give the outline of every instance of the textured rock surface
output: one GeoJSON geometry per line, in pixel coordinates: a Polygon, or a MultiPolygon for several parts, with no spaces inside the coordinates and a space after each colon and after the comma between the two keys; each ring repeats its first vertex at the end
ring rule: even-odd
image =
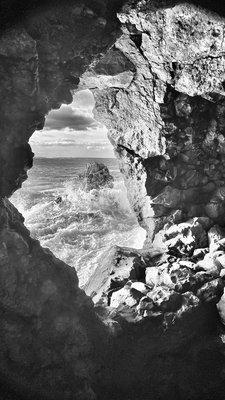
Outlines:
{"type": "Polygon", "coordinates": [[[59,1],[53,10],[47,7],[37,9],[24,16],[22,25],[11,27],[1,33],[0,49],[1,63],[0,71],[1,81],[1,95],[5,100],[1,105],[1,115],[3,119],[1,127],[1,150],[0,165],[1,179],[0,184],[1,196],[9,195],[20,186],[27,176],[26,171],[32,164],[33,154],[27,142],[34,131],[43,128],[45,116],[49,110],[59,108],[62,103],[70,103],[72,99],[71,89],[76,89],[81,75],[92,61],[100,56],[115,39],[117,32],[117,23],[115,19],[115,14],[110,15],[110,21],[107,17],[113,4],[107,6],[107,1],[103,7],[99,7],[98,1],[93,2],[91,9],[86,6],[86,2],[69,2],[66,7],[59,1]]]}
{"type": "MultiPolygon", "coordinates": [[[[23,223],[23,219],[9,203],[3,200],[0,207],[1,222],[0,227],[0,268],[1,282],[0,295],[1,327],[0,366],[1,398],[3,398],[3,384],[7,388],[4,392],[5,397],[9,387],[16,392],[16,397],[46,399],[94,399],[94,394],[91,381],[97,367],[94,367],[97,356],[99,339],[102,347],[105,329],[94,312],[92,302],[78,287],[76,272],[55,257],[47,250],[41,248],[39,243],[31,239],[23,223]]],[[[1,117],[0,154],[0,197],[9,196],[27,177],[27,171],[32,165],[33,154],[28,143],[29,138],[36,129],[42,129],[47,112],[53,108],[58,109],[62,103],[70,103],[72,99],[71,89],[77,88],[79,77],[90,63],[106,50],[118,34],[118,23],[115,18],[114,2],[101,4],[97,1],[91,3],[91,8],[87,6],[88,1],[60,2],[54,3],[54,7],[38,7],[41,2],[30,1],[29,10],[21,4],[18,8],[18,24],[7,20],[7,29],[1,31],[0,46],[0,89],[2,101],[0,108],[1,117]]],[[[16,1],[14,5],[3,5],[11,18],[16,8],[16,1]]]]}
{"type": "MultiPolygon", "coordinates": [[[[138,187],[138,199],[135,191],[131,189],[129,195],[141,223],[148,229],[150,236],[153,236],[153,220],[155,225],[155,231],[162,229],[165,223],[175,223],[194,216],[207,216],[219,224],[224,225],[224,173],[223,169],[224,155],[224,68],[224,18],[189,4],[177,4],[173,7],[158,8],[156,2],[143,1],[131,6],[125,6],[123,12],[119,14],[119,19],[124,25],[124,35],[116,42],[114,51],[120,51],[132,64],[133,80],[121,88],[116,85],[108,89],[94,90],[97,101],[97,113],[110,129],[109,136],[121,161],[121,167],[127,179],[127,187],[138,187]]],[[[117,76],[120,80],[120,68],[117,76]]]]}
{"type": "Polygon", "coordinates": [[[0,239],[1,243],[0,252],[0,282],[1,338],[0,352],[1,356],[0,369],[1,380],[5,380],[12,388],[16,388],[21,395],[40,396],[57,399],[74,397],[74,392],[78,398],[93,398],[93,392],[90,386],[90,375],[93,371],[93,345],[98,347],[97,341],[93,342],[95,336],[94,329],[98,330],[99,323],[89,299],[78,287],[78,280],[75,270],[54,257],[48,249],[42,249],[38,241],[31,239],[28,231],[23,224],[23,218],[18,212],[8,201],[3,200],[0,207],[0,239]],[[89,337],[89,332],[92,337],[92,342],[89,337]]]}
{"type": "Polygon", "coordinates": [[[87,163],[86,170],[84,175],[84,179],[86,190],[98,189],[106,187],[112,188],[114,179],[112,175],[110,174],[107,166],[106,166],[102,163],[93,162],[88,164],[87,163]]]}
{"type": "MultiPolygon", "coordinates": [[[[104,265],[100,266],[85,289],[96,300],[96,305],[79,289],[76,273],[30,237],[22,218],[6,199],[0,200],[0,310],[1,314],[0,349],[0,381],[6,389],[1,395],[11,399],[9,389],[16,391],[14,398],[88,400],[97,398],[107,400],[171,399],[176,400],[224,400],[225,386],[224,329],[220,322],[216,306],[223,293],[225,270],[224,218],[225,214],[224,134],[225,118],[224,87],[225,18],[193,5],[176,1],[71,1],[48,8],[37,7],[37,2],[30,1],[29,13],[20,5],[19,11],[20,24],[9,23],[0,38],[1,117],[0,160],[0,196],[8,196],[20,186],[32,164],[33,155],[28,142],[35,129],[42,129],[47,111],[73,99],[70,91],[89,86],[93,91],[96,99],[96,113],[109,129],[109,136],[118,157],[128,190],[128,196],[140,222],[151,238],[157,233],[154,244],[140,251],[121,248],[112,249],[104,265]]],[[[11,2],[4,2],[4,27],[8,16],[16,17],[11,2]]],[[[224,315],[224,298],[219,303],[220,315],[224,315]]]]}
{"type": "Polygon", "coordinates": [[[224,266],[225,251],[215,249],[209,250],[207,234],[202,225],[195,219],[186,223],[175,225],[167,231],[165,242],[167,250],[163,253],[154,249],[145,252],[123,248],[117,249],[110,263],[111,269],[106,272],[109,277],[107,282],[101,272],[102,287],[97,289],[99,294],[102,290],[101,298],[93,297],[100,304],[108,305],[114,309],[118,309],[118,313],[124,313],[123,306],[129,306],[132,310],[132,317],[128,313],[128,320],[139,321],[145,318],[157,318],[161,316],[166,324],[168,316],[173,323],[185,313],[189,313],[207,303],[216,304],[222,296],[224,285],[221,277],[224,266]]]}

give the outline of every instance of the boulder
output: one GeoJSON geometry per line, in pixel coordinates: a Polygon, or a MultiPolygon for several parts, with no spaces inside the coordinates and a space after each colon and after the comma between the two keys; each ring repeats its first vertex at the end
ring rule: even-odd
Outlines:
{"type": "Polygon", "coordinates": [[[110,307],[117,308],[123,305],[131,307],[135,307],[143,296],[143,293],[140,292],[136,290],[132,290],[129,284],[126,284],[123,288],[112,293],[112,294],[110,302],[110,307]]]}
{"type": "Polygon", "coordinates": [[[171,269],[170,270],[170,275],[169,273],[170,278],[174,285],[174,289],[179,292],[186,292],[193,289],[196,285],[196,282],[195,277],[191,269],[184,267],[177,263],[178,264],[173,265],[171,269]]]}
{"type": "Polygon", "coordinates": [[[199,298],[196,296],[191,292],[186,292],[182,294],[182,304],[180,308],[177,312],[177,317],[180,318],[182,317],[184,313],[189,313],[199,306],[200,302],[199,298]]]}
{"type": "Polygon", "coordinates": [[[166,265],[165,264],[163,269],[161,269],[160,279],[159,281],[160,285],[166,286],[168,288],[173,289],[175,288],[175,284],[174,283],[171,279],[171,276],[169,272],[169,264],[166,265]]]}
{"type": "Polygon", "coordinates": [[[166,186],[161,193],[152,199],[152,202],[153,204],[162,205],[167,208],[171,208],[172,209],[178,207],[178,206],[180,202],[181,195],[181,191],[177,189],[170,186],[166,186]]]}
{"type": "Polygon", "coordinates": [[[148,267],[145,272],[145,278],[146,284],[152,288],[158,284],[159,282],[160,277],[159,274],[159,268],[155,267],[148,267]]]}
{"type": "Polygon", "coordinates": [[[218,276],[219,275],[222,268],[221,264],[218,259],[213,253],[207,253],[204,258],[205,259],[201,260],[197,263],[197,267],[199,270],[200,271],[205,271],[205,272],[214,276],[218,276]]]}
{"type": "Polygon", "coordinates": [[[108,303],[108,293],[111,293],[113,290],[122,288],[129,280],[140,281],[144,280],[145,274],[143,265],[145,264],[141,259],[139,252],[134,249],[132,249],[115,246],[105,253],[104,253],[100,263],[89,279],[84,288],[87,294],[92,297],[93,301],[96,303],[100,301],[104,303],[108,303]]]}
{"type": "Polygon", "coordinates": [[[220,247],[220,243],[225,237],[225,232],[222,228],[217,225],[214,225],[208,232],[209,248],[211,252],[214,251],[218,250],[220,247]]]}
{"type": "Polygon", "coordinates": [[[196,262],[203,259],[205,255],[209,252],[209,249],[207,248],[197,248],[199,249],[195,249],[193,253],[192,259],[195,263],[196,262]]]}
{"type": "Polygon", "coordinates": [[[156,288],[152,291],[148,293],[148,297],[152,300],[155,306],[157,307],[158,311],[175,311],[179,308],[181,304],[182,296],[178,293],[172,290],[167,287],[158,287],[156,288]]]}
{"type": "Polygon", "coordinates": [[[85,180],[86,190],[89,191],[93,189],[100,189],[105,187],[112,188],[114,179],[112,175],[109,172],[109,170],[107,166],[106,166],[102,163],[93,162],[86,165],[85,180]]]}
{"type": "Polygon", "coordinates": [[[146,297],[142,297],[137,307],[138,314],[142,317],[144,318],[149,317],[157,317],[163,314],[162,313],[162,312],[156,309],[155,304],[152,302],[154,301],[147,296],[146,297]]]}
{"type": "Polygon", "coordinates": [[[223,269],[225,268],[225,253],[221,252],[217,252],[220,253],[217,257],[216,255],[216,262],[218,262],[221,266],[222,270],[223,269]]]}
{"type": "MultiPolygon", "coordinates": [[[[211,274],[205,271],[198,271],[195,275],[196,285],[196,289],[202,287],[205,283],[209,282],[214,278],[215,278],[215,276],[213,277],[211,274]]],[[[218,275],[217,276],[218,278],[218,275]]]]}
{"type": "Polygon", "coordinates": [[[203,285],[197,292],[197,295],[200,300],[204,302],[216,303],[219,301],[223,293],[224,287],[222,280],[219,278],[212,280],[203,285]]]}
{"type": "Polygon", "coordinates": [[[144,294],[142,295],[146,295],[150,290],[150,288],[142,282],[133,282],[131,285],[131,289],[132,293],[138,292],[144,294]]]}
{"type": "Polygon", "coordinates": [[[177,225],[174,225],[167,229],[165,233],[165,243],[169,250],[169,252],[178,256],[181,255],[192,255],[195,249],[207,247],[208,243],[207,235],[205,230],[203,226],[197,219],[198,218],[194,218],[184,223],[181,223],[177,225]]]}
{"type": "MultiPolygon", "coordinates": [[[[103,254],[98,266],[89,279],[84,288],[87,294],[92,297],[92,298],[95,303],[108,304],[112,292],[121,288],[130,280],[139,285],[145,282],[145,270],[150,268],[149,265],[157,265],[161,262],[165,255],[161,256],[162,250],[155,248],[150,248],[147,250],[141,250],[125,247],[116,246],[103,254]]],[[[150,289],[154,286],[149,282],[150,289]]]]}

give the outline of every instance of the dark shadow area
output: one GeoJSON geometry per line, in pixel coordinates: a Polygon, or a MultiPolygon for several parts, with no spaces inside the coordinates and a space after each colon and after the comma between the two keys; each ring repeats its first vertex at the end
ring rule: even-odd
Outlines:
{"type": "Polygon", "coordinates": [[[114,14],[116,19],[116,13],[121,7],[125,2],[125,0],[85,0],[81,1],[75,0],[33,0],[29,1],[11,0],[4,0],[0,2],[0,15],[1,31],[15,24],[20,23],[25,19],[28,15],[38,13],[49,8],[54,7],[54,8],[61,7],[71,6],[82,3],[83,4],[90,8],[100,16],[105,16],[114,14]]]}
{"type": "MultiPolygon", "coordinates": [[[[1,31],[16,23],[22,22],[24,18],[26,18],[28,14],[38,12],[41,10],[51,7],[55,8],[59,6],[74,5],[81,2],[77,0],[32,0],[28,1],[12,0],[2,0],[0,3],[0,15],[1,31]]],[[[125,2],[125,0],[83,0],[82,3],[95,11],[98,15],[110,15],[114,14],[116,19],[116,14],[121,8],[125,2]]],[[[217,13],[222,16],[225,16],[225,4],[223,0],[187,0],[185,3],[193,4],[217,13]]],[[[156,0],[152,2],[152,7],[160,8],[169,7],[184,3],[185,2],[180,0],[156,0]]],[[[134,5],[138,2],[134,0],[132,5],[134,5]]]]}

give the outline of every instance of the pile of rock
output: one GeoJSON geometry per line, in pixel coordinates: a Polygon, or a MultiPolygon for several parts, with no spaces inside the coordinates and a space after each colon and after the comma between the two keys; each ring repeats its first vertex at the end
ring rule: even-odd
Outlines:
{"type": "Polygon", "coordinates": [[[124,309],[131,309],[133,322],[138,322],[146,318],[162,317],[166,324],[173,323],[185,313],[189,313],[202,306],[209,304],[217,304],[223,294],[225,270],[225,245],[224,232],[217,226],[210,227],[210,220],[206,218],[193,218],[187,222],[172,226],[165,232],[164,241],[167,251],[165,252],[156,249],[147,251],[122,248],[115,248],[113,266],[107,273],[109,277],[102,287],[100,298],[96,304],[107,305],[112,309],[113,315],[122,313],[123,317],[129,314],[129,323],[131,318],[130,313],[124,313],[124,309]]]}
{"type": "Polygon", "coordinates": [[[225,176],[224,171],[225,151],[224,138],[221,132],[221,128],[224,124],[224,116],[225,104],[224,99],[218,96],[219,104],[215,104],[199,96],[190,96],[179,93],[168,87],[164,103],[160,105],[161,116],[164,123],[164,133],[166,140],[166,154],[150,158],[143,161],[147,175],[147,181],[146,186],[148,194],[151,198],[152,206],[154,210],[156,231],[161,230],[170,217],[172,223],[176,223],[177,211],[181,214],[180,222],[196,216],[206,216],[213,220],[215,224],[225,225],[225,176]]]}
{"type": "Polygon", "coordinates": [[[102,163],[95,162],[91,162],[93,163],[88,163],[86,166],[86,170],[84,176],[86,190],[89,191],[93,189],[99,189],[105,187],[113,188],[114,177],[109,173],[109,168],[102,163]]]}

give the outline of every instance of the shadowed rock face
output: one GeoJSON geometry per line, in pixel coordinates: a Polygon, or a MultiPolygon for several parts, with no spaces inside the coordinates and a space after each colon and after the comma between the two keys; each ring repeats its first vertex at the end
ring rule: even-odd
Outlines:
{"type": "MultiPolygon", "coordinates": [[[[63,3],[59,2],[52,7],[36,7],[40,2],[31,2],[29,9],[19,7],[20,24],[15,24],[15,13],[4,3],[5,16],[3,22],[7,29],[3,31],[0,40],[1,117],[0,158],[0,294],[1,329],[0,334],[0,380],[5,387],[3,397],[13,398],[88,400],[99,398],[104,400],[175,399],[179,400],[224,399],[225,387],[224,331],[216,306],[223,293],[225,272],[224,218],[225,212],[224,136],[225,118],[224,85],[225,21],[223,17],[192,5],[171,1],[112,1],[71,1],[63,3]],[[71,90],[78,90],[85,87],[92,88],[96,99],[96,113],[109,129],[109,137],[117,154],[127,187],[130,202],[141,224],[147,230],[149,240],[155,237],[154,243],[147,242],[144,250],[116,248],[112,250],[90,279],[86,289],[96,304],[79,288],[76,272],[55,257],[30,236],[22,217],[7,199],[27,177],[26,172],[32,165],[33,154],[28,141],[35,129],[42,129],[47,112],[72,101],[71,90]]],[[[223,317],[225,311],[222,301],[219,308],[223,317]]]]}
{"type": "Polygon", "coordinates": [[[72,99],[71,89],[76,89],[79,83],[79,78],[89,64],[100,56],[115,39],[118,32],[118,25],[112,15],[109,21],[107,17],[107,5],[99,12],[95,10],[96,3],[92,9],[85,6],[85,2],[81,3],[75,1],[65,7],[60,4],[54,8],[54,13],[51,8],[38,9],[23,18],[23,24],[19,26],[13,26],[2,32],[0,47],[1,65],[1,91],[4,101],[1,105],[1,114],[3,118],[1,125],[1,148],[0,169],[1,173],[0,190],[1,196],[8,196],[20,186],[27,176],[26,172],[32,165],[33,154],[27,142],[34,131],[43,128],[46,114],[50,110],[59,108],[62,103],[70,103],[72,99]]]}

